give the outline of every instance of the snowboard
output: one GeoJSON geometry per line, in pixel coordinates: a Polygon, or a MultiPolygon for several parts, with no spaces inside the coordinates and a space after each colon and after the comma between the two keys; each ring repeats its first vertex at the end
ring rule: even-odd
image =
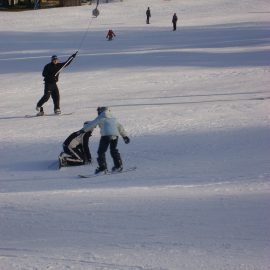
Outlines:
{"type": "Polygon", "coordinates": [[[134,171],[138,168],[135,165],[134,167],[124,168],[122,171],[118,172],[108,171],[107,173],[101,174],[96,174],[92,173],[94,174],[84,175],[78,175],[79,178],[92,178],[101,176],[105,176],[118,174],[134,171]]]}
{"type": "Polygon", "coordinates": [[[64,113],[58,114],[50,113],[52,114],[37,115],[36,114],[30,115],[25,115],[25,118],[31,118],[40,117],[55,116],[55,117],[58,116],[66,116],[74,114],[71,112],[69,113],[64,113]]]}

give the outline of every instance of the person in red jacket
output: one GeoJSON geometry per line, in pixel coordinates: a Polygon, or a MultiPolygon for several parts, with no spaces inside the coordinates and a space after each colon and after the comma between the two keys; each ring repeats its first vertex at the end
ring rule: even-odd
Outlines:
{"type": "Polygon", "coordinates": [[[107,34],[106,38],[110,41],[114,38],[112,37],[115,37],[116,36],[114,32],[110,29],[107,34]]]}

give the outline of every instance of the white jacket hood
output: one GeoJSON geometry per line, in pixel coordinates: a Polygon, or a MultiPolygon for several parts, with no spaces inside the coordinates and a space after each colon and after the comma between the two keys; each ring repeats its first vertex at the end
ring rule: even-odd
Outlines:
{"type": "Polygon", "coordinates": [[[88,122],[84,127],[84,131],[86,132],[90,130],[93,130],[96,126],[100,126],[100,130],[101,136],[117,136],[121,135],[121,136],[126,138],[127,134],[123,127],[112,114],[109,110],[105,110],[107,111],[102,112],[97,118],[92,121],[88,122]]]}

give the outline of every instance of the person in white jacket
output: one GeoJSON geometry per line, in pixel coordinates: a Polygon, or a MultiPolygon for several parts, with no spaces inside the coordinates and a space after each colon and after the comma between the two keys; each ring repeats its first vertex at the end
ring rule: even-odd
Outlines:
{"type": "Polygon", "coordinates": [[[96,174],[103,173],[107,173],[106,152],[110,146],[110,153],[112,157],[114,165],[111,171],[122,171],[123,168],[121,156],[117,148],[118,141],[118,137],[121,136],[123,137],[125,143],[128,144],[130,140],[126,132],[123,127],[118,121],[115,117],[113,117],[108,107],[98,107],[97,109],[98,117],[92,121],[85,123],[83,130],[85,132],[92,130],[99,125],[100,129],[101,136],[97,153],[98,153],[98,159],[97,157],[98,167],[95,172],[96,174]]]}

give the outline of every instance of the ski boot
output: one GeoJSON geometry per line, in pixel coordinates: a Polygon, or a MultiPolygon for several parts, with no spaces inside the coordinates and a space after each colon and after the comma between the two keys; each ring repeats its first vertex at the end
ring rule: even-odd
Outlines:
{"type": "Polygon", "coordinates": [[[37,105],[36,110],[39,112],[35,115],[38,116],[43,116],[44,114],[43,108],[38,106],[37,105]]]}
{"type": "Polygon", "coordinates": [[[107,168],[98,167],[95,171],[95,174],[106,174],[108,172],[107,168]]]}
{"type": "Polygon", "coordinates": [[[43,116],[45,114],[43,113],[45,112],[41,111],[37,113],[36,116],[43,116]]]}
{"type": "Polygon", "coordinates": [[[61,114],[61,110],[59,109],[57,109],[53,112],[57,115],[60,115],[61,114]]]}
{"type": "Polygon", "coordinates": [[[65,157],[60,157],[58,158],[59,162],[59,169],[62,167],[66,167],[67,165],[67,161],[65,157]]]}
{"type": "Polygon", "coordinates": [[[120,172],[124,169],[123,168],[122,166],[117,167],[116,166],[112,167],[112,172],[120,172]]]}
{"type": "Polygon", "coordinates": [[[59,169],[62,167],[66,167],[67,165],[67,158],[70,156],[64,152],[61,152],[58,158],[59,162],[59,169]]]}
{"type": "Polygon", "coordinates": [[[115,150],[114,154],[113,152],[113,157],[114,165],[111,170],[113,172],[121,172],[123,170],[123,166],[121,157],[118,151],[119,150],[115,150]]]}

